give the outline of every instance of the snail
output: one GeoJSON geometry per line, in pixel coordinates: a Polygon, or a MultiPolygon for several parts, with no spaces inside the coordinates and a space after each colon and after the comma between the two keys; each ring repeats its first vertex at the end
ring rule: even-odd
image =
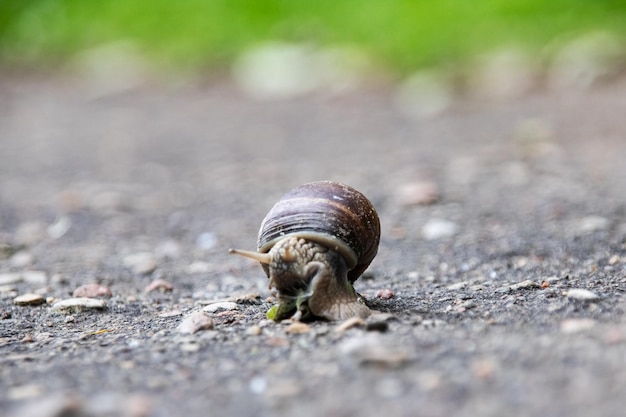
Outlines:
{"type": "Polygon", "coordinates": [[[371,313],[364,300],[354,289],[353,283],[367,268],[377,253],[380,236],[380,223],[377,212],[369,200],[360,192],[345,184],[329,181],[320,181],[300,185],[283,196],[271,209],[265,217],[260,227],[257,244],[258,252],[230,249],[230,253],[238,254],[259,261],[269,279],[269,286],[278,292],[278,304],[268,311],[268,317],[277,320],[292,317],[297,320],[317,317],[329,320],[342,320],[352,317],[366,317],[371,313]]]}

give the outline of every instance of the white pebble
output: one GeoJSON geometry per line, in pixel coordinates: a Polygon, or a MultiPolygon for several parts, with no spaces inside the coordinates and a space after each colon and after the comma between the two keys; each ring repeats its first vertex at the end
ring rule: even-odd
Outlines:
{"type": "Polygon", "coordinates": [[[456,224],[450,221],[445,220],[441,219],[431,219],[423,226],[422,231],[422,237],[427,240],[434,240],[442,238],[450,237],[456,234],[458,228],[456,224]]]}
{"type": "Polygon", "coordinates": [[[578,289],[570,289],[567,293],[567,298],[582,301],[591,301],[598,300],[600,297],[595,293],[591,291],[584,289],[576,288],[578,289]]]}
{"type": "Polygon", "coordinates": [[[583,234],[592,233],[597,231],[606,230],[610,225],[610,221],[606,218],[599,216],[588,216],[579,220],[578,231],[583,234]]]}
{"type": "Polygon", "coordinates": [[[35,260],[34,256],[30,253],[25,251],[20,251],[11,256],[10,262],[13,267],[20,268],[24,268],[29,266],[33,264],[35,260]]]}
{"type": "Polygon", "coordinates": [[[18,283],[23,281],[23,277],[21,274],[17,273],[3,273],[1,274],[0,275],[0,285],[10,285],[18,283]]]}
{"type": "Polygon", "coordinates": [[[567,319],[561,322],[560,327],[561,332],[566,334],[570,334],[588,330],[594,327],[596,323],[593,319],[582,319],[567,319]]]}
{"type": "Polygon", "coordinates": [[[38,294],[29,293],[23,294],[18,296],[13,299],[13,303],[17,305],[23,306],[32,305],[38,305],[42,304],[46,302],[45,298],[38,294]]]}
{"type": "Polygon", "coordinates": [[[184,318],[183,320],[179,325],[177,329],[180,333],[185,334],[193,334],[197,332],[197,331],[209,329],[213,327],[213,323],[212,319],[201,311],[197,311],[184,318]]]}
{"type": "Polygon", "coordinates": [[[47,232],[48,236],[53,239],[59,239],[68,232],[72,225],[71,219],[67,216],[62,216],[57,218],[55,222],[49,226],[48,225],[47,232]]]}
{"type": "Polygon", "coordinates": [[[62,300],[57,302],[53,305],[52,309],[59,312],[65,312],[70,313],[79,311],[90,310],[100,310],[106,308],[107,304],[105,300],[81,297],[71,298],[62,300]]]}
{"type": "Polygon", "coordinates": [[[214,233],[208,232],[204,232],[199,235],[196,240],[196,244],[198,248],[205,250],[209,250],[215,247],[217,243],[217,238],[214,233]]]}
{"type": "Polygon", "coordinates": [[[22,273],[23,280],[30,284],[37,285],[47,285],[47,274],[42,271],[26,271],[22,273]]]}
{"type": "Polygon", "coordinates": [[[123,261],[125,266],[132,269],[135,274],[148,274],[152,272],[156,269],[157,265],[157,261],[151,253],[147,252],[141,252],[126,256],[123,261]]]}
{"type": "Polygon", "coordinates": [[[222,302],[218,302],[210,304],[204,307],[203,310],[205,312],[214,313],[218,311],[229,310],[236,310],[240,307],[234,302],[226,301],[222,302]]]}

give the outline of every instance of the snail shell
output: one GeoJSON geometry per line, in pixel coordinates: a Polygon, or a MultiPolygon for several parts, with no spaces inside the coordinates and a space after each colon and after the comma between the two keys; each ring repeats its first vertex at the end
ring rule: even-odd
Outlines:
{"type": "Polygon", "coordinates": [[[286,194],[273,206],[261,224],[258,239],[258,253],[236,250],[231,251],[260,261],[270,280],[270,287],[275,287],[279,292],[278,320],[296,310],[297,317],[316,316],[333,320],[368,315],[369,311],[363,300],[355,291],[352,284],[367,268],[376,255],[380,237],[380,224],[378,216],[372,204],[362,193],[347,185],[330,181],[319,181],[305,184],[297,187],[286,194]]]}

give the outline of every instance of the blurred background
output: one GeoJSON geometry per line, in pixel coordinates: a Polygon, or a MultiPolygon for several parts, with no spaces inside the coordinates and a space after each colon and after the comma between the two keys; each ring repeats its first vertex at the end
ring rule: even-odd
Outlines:
{"type": "MultiPolygon", "coordinates": [[[[427,88],[433,94],[445,95],[449,89],[468,88],[494,77],[507,78],[506,72],[515,72],[517,86],[498,85],[491,93],[512,94],[534,86],[538,76],[546,76],[554,83],[589,83],[612,74],[624,60],[624,40],[626,36],[626,6],[619,0],[582,1],[494,0],[473,1],[445,0],[437,2],[394,0],[389,2],[323,1],[313,2],[226,0],[173,2],[160,0],[150,2],[107,0],[93,3],[76,0],[35,0],[27,2],[4,0],[0,2],[0,58],[4,67],[45,71],[80,71],[105,78],[115,71],[119,85],[149,74],[168,77],[230,75],[249,92],[257,96],[286,96],[322,88],[346,88],[358,82],[378,77],[400,81],[413,77],[413,88],[427,88]]],[[[510,80],[491,80],[503,84],[510,80]]]]}
{"type": "MultiPolygon", "coordinates": [[[[577,105],[568,113],[568,100],[618,80],[626,64],[626,6],[620,0],[561,0],[405,1],[369,2],[320,0],[315,2],[227,0],[199,1],[44,0],[22,1],[0,0],[0,148],[2,156],[0,195],[5,204],[4,229],[14,230],[33,217],[50,224],[60,214],[86,207],[102,210],[174,213],[184,207],[212,208],[214,215],[195,231],[221,229],[222,237],[251,231],[280,194],[298,183],[323,178],[347,181],[382,203],[396,199],[434,201],[440,193],[454,200],[456,191],[471,194],[471,178],[494,155],[499,154],[505,176],[529,182],[531,166],[520,160],[531,154],[560,155],[577,136],[596,178],[609,171],[606,159],[615,154],[588,140],[620,136],[612,114],[620,108],[602,99],[594,108],[606,118],[603,129],[577,105]],[[552,102],[532,102],[534,93],[552,91],[552,102]]],[[[147,229],[130,220],[116,229],[147,229]]],[[[184,215],[166,220],[175,230],[184,215]]],[[[390,211],[388,225],[404,221],[390,211]]]]}

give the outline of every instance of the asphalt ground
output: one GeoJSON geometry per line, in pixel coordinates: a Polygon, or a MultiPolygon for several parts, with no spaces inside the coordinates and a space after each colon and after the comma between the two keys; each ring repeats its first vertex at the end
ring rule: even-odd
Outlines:
{"type": "Polygon", "coordinates": [[[252,101],[225,82],[171,86],[155,85],[104,93],[72,78],[12,75],[0,79],[0,410],[8,416],[205,416],[209,415],[346,416],[622,416],[626,386],[626,322],[624,317],[626,276],[626,83],[624,79],[582,91],[541,91],[505,101],[460,100],[438,116],[415,120],[400,111],[386,88],[271,102],[252,101]],[[273,301],[266,277],[257,263],[227,254],[229,247],[255,250],[258,228],[266,212],[285,192],[299,184],[324,178],[344,182],[363,192],[378,210],[383,228],[378,256],[355,286],[377,313],[364,323],[274,323],[264,318],[273,301]],[[95,308],[60,309],[57,304],[86,283],[101,284],[95,308]],[[203,308],[206,329],[184,334],[178,325],[203,308]],[[34,305],[16,305],[16,297],[31,293],[34,305]]]}

